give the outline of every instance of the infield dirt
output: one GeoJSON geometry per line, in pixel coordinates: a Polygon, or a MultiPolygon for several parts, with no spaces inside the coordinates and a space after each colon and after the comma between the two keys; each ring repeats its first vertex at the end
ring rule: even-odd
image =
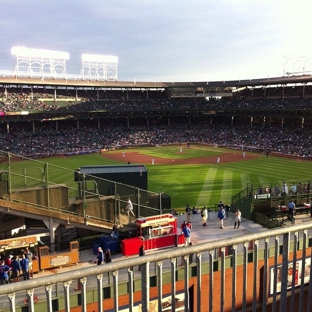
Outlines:
{"type": "Polygon", "coordinates": [[[220,157],[220,163],[236,162],[240,161],[244,161],[252,159],[262,157],[259,155],[250,155],[246,153],[244,158],[242,153],[237,151],[221,153],[218,155],[201,157],[191,158],[182,158],[174,159],[155,157],[143,154],[140,153],[140,152],[128,150],[118,151],[113,151],[103,152],[102,154],[105,158],[117,161],[134,164],[152,164],[153,159],[155,164],[166,165],[173,164],[177,165],[182,164],[208,164],[217,163],[217,158],[220,157]]]}

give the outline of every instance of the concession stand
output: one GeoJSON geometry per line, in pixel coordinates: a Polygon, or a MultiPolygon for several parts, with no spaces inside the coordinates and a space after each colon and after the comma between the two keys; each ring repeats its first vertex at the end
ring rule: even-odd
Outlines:
{"type": "Polygon", "coordinates": [[[38,247],[39,251],[38,253],[39,255],[40,270],[50,269],[51,268],[60,267],[72,264],[78,264],[79,262],[79,242],[77,241],[73,241],[69,243],[69,250],[65,251],[49,253],[49,247],[47,246],[38,247]]]}
{"type": "Polygon", "coordinates": [[[16,237],[2,240],[0,240],[0,253],[7,255],[20,255],[25,252],[27,246],[33,255],[32,262],[32,273],[36,273],[42,270],[58,267],[71,264],[77,264],[79,261],[79,245],[78,241],[73,241],[69,243],[69,250],[66,251],[50,253],[48,246],[38,246],[39,241],[41,244],[40,238],[44,236],[49,236],[49,233],[41,233],[43,234],[38,234],[20,237],[16,237]]]}
{"type": "Polygon", "coordinates": [[[32,261],[32,272],[35,273],[39,272],[40,268],[39,267],[39,262],[37,250],[38,246],[37,246],[40,241],[40,237],[46,236],[49,234],[45,233],[40,234],[26,236],[10,238],[2,240],[0,240],[0,253],[2,253],[6,255],[19,255],[24,252],[27,247],[30,249],[33,254],[33,259],[29,259],[32,261]]]}
{"type": "Polygon", "coordinates": [[[184,244],[184,238],[183,234],[178,234],[178,221],[176,217],[171,214],[162,214],[153,216],[138,218],[135,223],[136,227],[136,237],[122,240],[122,252],[124,256],[138,255],[141,247],[144,246],[144,250],[147,251],[155,250],[170,247],[176,247],[179,245],[184,244]]]}

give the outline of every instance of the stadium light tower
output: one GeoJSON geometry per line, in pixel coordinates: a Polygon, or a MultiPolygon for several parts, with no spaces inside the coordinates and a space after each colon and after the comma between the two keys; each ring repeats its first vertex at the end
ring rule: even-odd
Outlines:
{"type": "Polygon", "coordinates": [[[312,70],[311,65],[312,55],[298,56],[294,55],[290,55],[288,56],[284,56],[284,75],[288,75],[286,76],[292,75],[311,74],[312,70]]]}
{"type": "Polygon", "coordinates": [[[82,68],[81,73],[83,79],[93,80],[116,81],[118,80],[117,75],[117,71],[118,57],[116,56],[102,55],[82,54],[82,68]]]}
{"type": "Polygon", "coordinates": [[[55,51],[49,50],[28,48],[24,47],[17,46],[11,48],[11,54],[16,56],[16,60],[15,75],[18,77],[35,77],[44,79],[45,78],[62,78],[66,79],[66,60],[69,60],[69,53],[65,52],[55,51]]]}

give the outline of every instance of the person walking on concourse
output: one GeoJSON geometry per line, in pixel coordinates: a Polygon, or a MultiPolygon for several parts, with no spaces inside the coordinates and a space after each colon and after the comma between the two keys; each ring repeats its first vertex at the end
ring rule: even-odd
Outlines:
{"type": "Polygon", "coordinates": [[[185,209],[186,221],[189,222],[191,221],[191,209],[189,205],[190,204],[187,204],[185,209]]]}
{"type": "Polygon", "coordinates": [[[204,226],[208,225],[207,224],[207,220],[208,214],[206,207],[204,206],[202,210],[201,214],[203,225],[204,226]]]}
{"type": "Polygon", "coordinates": [[[217,218],[220,222],[220,229],[223,229],[223,223],[225,215],[225,212],[223,207],[222,205],[219,209],[218,213],[217,218]]]}
{"type": "Polygon", "coordinates": [[[238,208],[235,213],[235,217],[234,230],[236,227],[237,224],[237,229],[239,228],[241,221],[241,212],[238,208]]]}
{"type": "Polygon", "coordinates": [[[112,262],[110,249],[106,249],[104,253],[104,261],[105,263],[109,263],[112,262]]]}
{"type": "Polygon", "coordinates": [[[98,247],[97,259],[96,261],[97,265],[101,265],[103,263],[104,259],[104,255],[103,251],[101,247],[98,247]]]}
{"type": "Polygon", "coordinates": [[[186,222],[185,225],[182,230],[185,238],[185,244],[184,246],[186,247],[190,245],[191,239],[191,230],[186,222]]]}

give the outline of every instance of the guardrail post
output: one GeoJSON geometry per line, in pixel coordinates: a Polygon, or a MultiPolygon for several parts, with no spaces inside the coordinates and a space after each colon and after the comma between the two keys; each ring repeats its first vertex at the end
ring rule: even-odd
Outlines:
{"type": "Polygon", "coordinates": [[[283,245],[282,266],[282,280],[281,287],[280,308],[280,312],[288,311],[287,310],[287,294],[288,274],[288,265],[289,249],[290,237],[290,233],[287,233],[283,234],[283,245]]]}

